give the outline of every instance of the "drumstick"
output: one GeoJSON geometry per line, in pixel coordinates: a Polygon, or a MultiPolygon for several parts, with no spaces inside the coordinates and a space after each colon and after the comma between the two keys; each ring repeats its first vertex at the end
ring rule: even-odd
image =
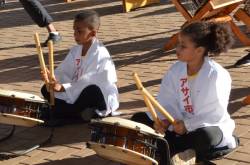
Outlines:
{"type": "MultiPolygon", "coordinates": [[[[159,125],[160,125],[158,117],[156,112],[155,111],[153,106],[149,99],[143,94],[142,93],[144,101],[149,110],[149,111],[151,114],[154,121],[155,122],[159,125]]],[[[137,88],[140,90],[142,87],[143,89],[143,86],[139,78],[137,73],[133,73],[133,76],[136,83],[137,88]]]]}
{"type": "MultiPolygon", "coordinates": [[[[48,62],[49,60],[49,66],[50,74],[49,78],[50,76],[50,80],[48,81],[52,82],[53,81],[54,73],[54,55],[53,42],[51,41],[48,42],[49,54],[49,58],[48,62]]],[[[50,87],[50,105],[54,106],[53,105],[55,104],[54,97],[54,92],[53,88],[50,87]]]]}
{"type": "MultiPolygon", "coordinates": [[[[37,33],[35,33],[34,37],[35,41],[38,54],[40,66],[41,70],[45,73],[46,73],[46,66],[44,61],[42,49],[40,43],[39,34],[37,33]]],[[[47,90],[49,89],[48,83],[45,79],[45,82],[47,90]]]]}
{"type": "Polygon", "coordinates": [[[158,101],[156,101],[156,100],[142,85],[141,88],[138,89],[142,92],[142,94],[148,98],[151,102],[160,112],[161,113],[162,113],[167,120],[172,124],[176,123],[175,122],[174,118],[160,105],[158,101]]]}
{"type": "Polygon", "coordinates": [[[148,98],[152,103],[156,108],[157,106],[157,108],[160,112],[161,113],[162,113],[167,120],[172,124],[176,123],[175,122],[174,118],[160,105],[158,101],[156,101],[156,99],[143,87],[141,90],[144,95],[146,95],[147,98],[148,96],[148,98]]]}

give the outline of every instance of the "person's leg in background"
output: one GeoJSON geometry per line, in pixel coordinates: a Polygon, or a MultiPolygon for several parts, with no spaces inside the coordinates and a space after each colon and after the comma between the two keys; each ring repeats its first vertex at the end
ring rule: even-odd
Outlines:
{"type": "Polygon", "coordinates": [[[46,27],[46,28],[48,31],[49,35],[47,39],[44,43],[43,46],[47,46],[48,41],[51,40],[55,43],[60,42],[62,38],[59,33],[56,29],[53,24],[53,20],[52,18],[47,11],[38,0],[19,0],[25,10],[36,24],[40,27],[46,27]]]}

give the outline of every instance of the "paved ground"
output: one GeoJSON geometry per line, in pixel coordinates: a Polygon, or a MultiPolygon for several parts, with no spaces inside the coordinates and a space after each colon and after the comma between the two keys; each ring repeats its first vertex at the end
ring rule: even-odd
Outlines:
{"type": "MultiPolygon", "coordinates": [[[[121,0],[78,0],[72,3],[66,4],[62,2],[64,0],[41,0],[55,20],[55,25],[62,35],[64,40],[59,44],[55,46],[55,63],[58,64],[65,56],[69,49],[74,43],[72,29],[72,20],[75,14],[84,9],[94,9],[100,13],[102,22],[99,37],[105,44],[109,50],[115,62],[119,79],[118,85],[119,87],[121,105],[119,111],[123,112],[126,117],[136,112],[145,110],[145,106],[139,93],[136,89],[131,75],[135,70],[139,74],[145,86],[153,94],[157,93],[160,81],[163,74],[176,59],[174,51],[164,52],[162,48],[171,35],[178,31],[184,20],[171,3],[166,2],[158,5],[154,5],[128,13],[122,13],[121,0]]],[[[37,27],[27,15],[17,0],[7,0],[7,6],[0,11],[0,88],[11,90],[21,91],[40,95],[39,92],[42,82],[39,76],[39,65],[33,37],[34,32],[39,32],[42,42],[46,39],[47,35],[46,30],[37,27]]],[[[85,148],[90,135],[90,131],[87,124],[80,124],[78,125],[70,125],[55,129],[52,142],[44,147],[35,150],[27,154],[27,155],[0,161],[0,164],[12,165],[16,164],[25,165],[35,164],[44,165],[90,164],[97,165],[102,164],[109,165],[118,164],[113,162],[97,157],[93,151],[85,148]]],[[[223,159],[213,162],[219,165],[245,165],[250,164],[250,115],[249,106],[243,106],[240,101],[250,92],[249,83],[250,85],[249,67],[241,68],[233,68],[232,65],[236,60],[246,54],[245,47],[238,42],[235,45],[228,53],[214,59],[228,69],[231,74],[233,81],[233,87],[230,101],[229,110],[237,125],[235,133],[240,137],[241,143],[240,147],[235,151],[223,159]]],[[[18,127],[13,137],[4,142],[0,143],[0,151],[17,152],[40,142],[47,138],[51,129],[39,127],[31,128],[18,127]]],[[[11,128],[6,126],[0,125],[0,136],[3,136],[11,128]]],[[[43,52],[47,52],[46,48],[43,52]]]]}

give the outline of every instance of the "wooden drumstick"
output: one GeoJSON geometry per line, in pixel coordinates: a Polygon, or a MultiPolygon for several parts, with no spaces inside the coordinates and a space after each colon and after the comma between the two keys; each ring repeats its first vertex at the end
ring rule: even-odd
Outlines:
{"type": "MultiPolygon", "coordinates": [[[[149,111],[151,114],[154,121],[155,122],[159,125],[160,124],[159,121],[157,114],[155,111],[153,106],[149,99],[143,94],[142,94],[144,101],[149,110],[149,111]]],[[[133,73],[133,76],[136,83],[137,88],[141,91],[141,90],[143,87],[143,86],[139,78],[137,73],[133,73]]]]}
{"type": "MultiPolygon", "coordinates": [[[[174,118],[165,110],[153,96],[142,86],[142,83],[139,89],[142,93],[144,97],[147,97],[150,101],[163,115],[171,124],[174,124],[175,122],[174,118]]],[[[139,80],[138,74],[137,77],[139,80]]],[[[134,75],[136,75],[135,73],[134,75]]]]}
{"type": "Polygon", "coordinates": [[[172,124],[176,123],[175,122],[174,118],[166,111],[164,107],[162,107],[156,99],[143,87],[141,90],[143,94],[147,97],[148,97],[148,98],[155,107],[157,107],[157,108],[160,112],[161,113],[162,113],[165,118],[172,124]]]}
{"type": "MultiPolygon", "coordinates": [[[[39,35],[38,33],[35,33],[34,37],[35,41],[38,54],[40,66],[41,70],[45,73],[46,73],[46,66],[44,60],[43,54],[40,42],[39,35]]],[[[45,82],[47,90],[49,89],[48,83],[45,79],[45,82]]]]}
{"type": "MultiPolygon", "coordinates": [[[[48,55],[49,59],[49,63],[50,77],[49,75],[50,80],[48,81],[52,82],[53,81],[54,73],[54,52],[53,43],[54,42],[50,41],[48,43],[49,53],[49,57],[48,55]]],[[[54,106],[55,105],[54,92],[53,88],[50,87],[50,105],[54,106]]]]}

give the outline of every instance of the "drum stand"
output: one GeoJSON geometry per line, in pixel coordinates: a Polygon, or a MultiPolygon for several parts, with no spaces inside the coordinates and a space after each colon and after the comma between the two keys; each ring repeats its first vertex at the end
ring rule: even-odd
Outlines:
{"type": "MultiPolygon", "coordinates": [[[[7,152],[9,151],[5,152],[0,152],[0,161],[5,160],[12,158],[15,158],[16,157],[25,155],[30,152],[47,144],[50,143],[52,138],[53,138],[54,128],[53,126],[50,131],[50,133],[48,137],[43,141],[39,144],[33,146],[19,153],[7,152]]],[[[11,130],[9,134],[1,139],[0,138],[0,142],[2,142],[10,138],[13,134],[15,130],[15,125],[13,125],[11,130]]]]}
{"type": "Polygon", "coordinates": [[[15,125],[13,125],[11,129],[7,135],[0,139],[0,142],[4,141],[11,137],[13,134],[15,130],[15,125]]]}

